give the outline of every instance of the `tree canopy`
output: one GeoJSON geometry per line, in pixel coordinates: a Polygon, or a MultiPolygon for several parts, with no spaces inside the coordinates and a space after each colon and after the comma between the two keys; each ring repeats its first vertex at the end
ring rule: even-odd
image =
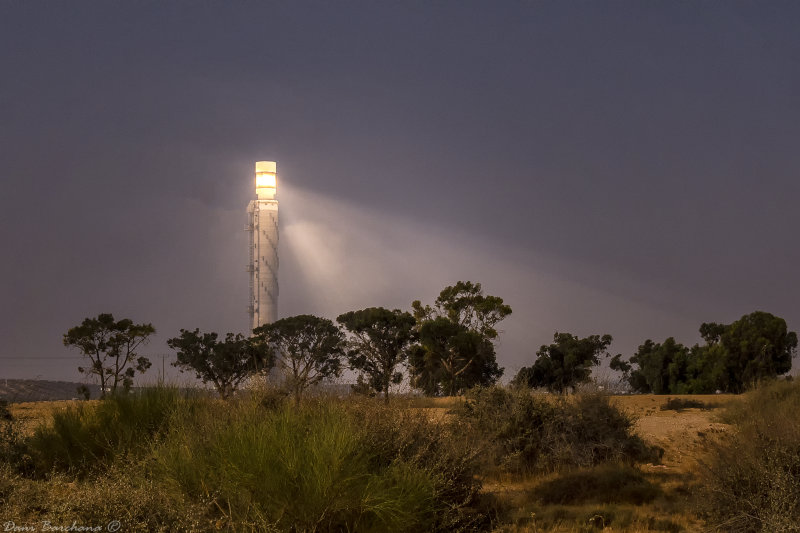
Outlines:
{"type": "Polygon", "coordinates": [[[704,323],[698,328],[705,344],[687,349],[670,338],[660,345],[648,339],[627,363],[617,356],[612,363],[612,367],[623,372],[623,377],[635,391],[661,394],[712,393],[718,390],[735,393],[743,392],[747,387],[761,380],[776,377],[789,371],[798,346],[797,333],[788,331],[785,320],[766,312],[755,311],[730,324],[704,323]]]}
{"type": "Polygon", "coordinates": [[[442,290],[436,299],[433,307],[427,305],[423,306],[419,300],[413,302],[412,307],[416,320],[420,323],[443,317],[467,330],[473,331],[488,339],[494,339],[499,335],[494,326],[502,320],[512,312],[511,307],[504,303],[502,298],[490,295],[484,295],[481,284],[468,281],[458,281],[455,285],[449,286],[442,290]]]}
{"type": "Polygon", "coordinates": [[[294,393],[295,403],[299,404],[303,392],[309,387],[327,378],[338,377],[342,370],[342,361],[345,356],[346,339],[339,327],[330,320],[310,315],[299,315],[282,319],[256,328],[253,333],[267,346],[272,350],[278,365],[284,373],[287,385],[294,393]]]}
{"type": "Polygon", "coordinates": [[[538,388],[543,387],[552,392],[563,393],[577,386],[590,380],[592,366],[597,366],[600,362],[600,356],[604,354],[608,356],[607,348],[613,340],[611,335],[592,335],[582,339],[569,333],[563,333],[555,332],[553,344],[541,346],[537,353],[537,358],[532,366],[522,368],[511,382],[516,385],[538,388]]]}
{"type": "Polygon", "coordinates": [[[756,311],[726,326],[719,338],[719,343],[726,352],[726,365],[730,390],[734,392],[741,392],[748,386],[760,380],[787,373],[791,367],[798,343],[797,333],[789,332],[784,319],[765,312],[756,311]]]}
{"type": "Polygon", "coordinates": [[[690,359],[690,350],[670,337],[660,344],[648,339],[638,349],[628,362],[621,359],[621,353],[613,357],[610,365],[612,369],[622,371],[633,388],[639,392],[659,394],[671,393],[679,393],[680,384],[684,381],[690,359]]]}
{"type": "Polygon", "coordinates": [[[192,331],[181,329],[180,336],[167,340],[168,346],[177,351],[177,360],[172,364],[182,371],[194,371],[196,376],[204,383],[211,383],[222,399],[229,399],[244,380],[255,373],[269,370],[274,364],[272,353],[258,338],[247,338],[240,334],[227,333],[224,340],[219,340],[216,332],[201,333],[199,329],[192,331]]]}
{"type": "Polygon", "coordinates": [[[504,304],[502,298],[484,294],[480,283],[458,281],[454,286],[449,286],[442,290],[432,306],[422,305],[419,300],[412,303],[419,343],[409,354],[409,366],[413,385],[429,395],[446,393],[452,395],[477,385],[491,385],[502,375],[503,370],[497,364],[493,340],[497,338],[498,332],[495,326],[512,311],[510,306],[504,304]]]}
{"type": "Polygon", "coordinates": [[[390,310],[380,307],[373,307],[341,314],[336,320],[351,334],[350,345],[351,349],[348,353],[348,358],[351,368],[359,371],[367,376],[370,387],[384,394],[384,400],[388,404],[390,385],[400,383],[402,379],[402,373],[396,370],[408,357],[408,350],[415,337],[414,328],[416,321],[411,314],[396,309],[390,310]]]}
{"type": "Polygon", "coordinates": [[[100,383],[102,398],[108,391],[115,393],[120,385],[127,391],[132,385],[136,372],[143,373],[152,365],[148,358],[137,355],[138,349],[147,343],[150,336],[155,333],[155,328],[150,323],[136,324],[128,318],[116,321],[111,313],[103,313],[94,318],[86,318],[80,325],[69,329],[63,337],[63,345],[77,347],[91,363],[88,367],[78,367],[79,372],[97,376],[100,383]]]}

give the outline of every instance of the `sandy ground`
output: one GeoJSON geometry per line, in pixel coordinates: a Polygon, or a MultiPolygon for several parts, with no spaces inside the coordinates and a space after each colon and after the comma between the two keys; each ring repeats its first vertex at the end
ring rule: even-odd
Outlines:
{"type": "Polygon", "coordinates": [[[635,426],[637,433],[647,442],[662,447],[665,451],[662,463],[656,467],[666,471],[683,472],[692,472],[697,466],[697,462],[704,452],[708,441],[712,436],[725,433],[730,430],[729,426],[718,420],[718,413],[728,402],[737,401],[737,397],[733,395],[690,395],[682,396],[632,395],[614,397],[614,402],[637,419],[635,426]],[[693,408],[680,411],[660,409],[670,398],[675,398],[699,401],[710,407],[705,409],[693,408]]]}

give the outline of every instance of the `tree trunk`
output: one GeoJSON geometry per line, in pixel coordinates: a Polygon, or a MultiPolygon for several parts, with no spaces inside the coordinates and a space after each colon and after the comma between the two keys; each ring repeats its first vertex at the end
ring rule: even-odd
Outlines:
{"type": "Polygon", "coordinates": [[[101,394],[99,398],[104,399],[106,395],[106,377],[104,372],[101,368],[100,375],[101,394]]]}

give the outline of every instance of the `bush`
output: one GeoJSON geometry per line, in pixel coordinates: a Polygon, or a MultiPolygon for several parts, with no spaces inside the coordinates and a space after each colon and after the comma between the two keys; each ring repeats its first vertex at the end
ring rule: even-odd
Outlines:
{"type": "Polygon", "coordinates": [[[465,458],[449,447],[441,431],[430,422],[391,419],[396,414],[364,406],[350,408],[336,400],[308,401],[297,408],[288,404],[266,410],[256,402],[242,402],[231,409],[198,413],[175,427],[155,451],[155,474],[168,480],[173,487],[194,500],[207,499],[213,501],[220,517],[235,529],[257,528],[290,531],[417,531],[437,529],[445,518],[450,531],[470,520],[458,520],[459,510],[469,505],[479,488],[465,458]]]}
{"type": "Polygon", "coordinates": [[[139,393],[114,395],[96,404],[75,406],[55,414],[51,425],[39,427],[29,441],[29,445],[37,473],[44,474],[54,469],[83,475],[91,470],[109,465],[115,458],[132,453],[140,454],[148,450],[150,440],[165,431],[166,423],[183,396],[177,388],[156,387],[143,390],[139,393]]]}
{"type": "Polygon", "coordinates": [[[800,382],[775,382],[748,393],[744,400],[731,405],[724,414],[724,419],[735,426],[735,431],[714,444],[704,472],[704,488],[702,504],[710,523],[723,524],[722,529],[733,532],[745,532],[800,531],[800,525],[800,417],[800,382]]]}
{"type": "Polygon", "coordinates": [[[682,411],[686,409],[696,408],[704,410],[710,410],[718,407],[718,405],[713,403],[706,403],[695,399],[675,398],[668,398],[666,402],[660,406],[660,410],[664,411],[667,410],[682,411]]]}
{"type": "Polygon", "coordinates": [[[661,494],[660,488],[647,480],[639,470],[626,465],[604,465],[593,469],[571,472],[540,484],[533,491],[533,495],[543,504],[617,503],[628,503],[636,505],[640,505],[651,501],[661,494]]]}
{"type": "Polygon", "coordinates": [[[578,396],[572,404],[573,413],[570,438],[575,446],[579,460],[574,463],[578,466],[608,462],[658,462],[663,454],[663,449],[646,444],[634,431],[635,419],[612,404],[608,396],[597,394],[584,394],[578,396]]]}
{"type": "Polygon", "coordinates": [[[501,470],[516,473],[555,471],[566,466],[585,467],[611,461],[652,461],[659,460],[662,450],[647,445],[633,433],[633,419],[611,404],[607,396],[592,394],[579,395],[572,398],[533,395],[525,388],[511,389],[495,386],[470,390],[462,406],[454,411],[465,427],[466,437],[482,442],[486,449],[486,459],[501,470]]]}
{"type": "Polygon", "coordinates": [[[422,410],[386,406],[368,401],[353,404],[353,416],[363,424],[364,436],[363,445],[373,453],[374,468],[380,468],[397,460],[412,465],[430,475],[436,496],[436,511],[428,530],[453,531],[486,529],[493,518],[490,510],[494,504],[489,497],[480,493],[481,484],[478,478],[480,448],[470,441],[463,439],[460,431],[445,419],[433,420],[430,413],[422,410]]]}

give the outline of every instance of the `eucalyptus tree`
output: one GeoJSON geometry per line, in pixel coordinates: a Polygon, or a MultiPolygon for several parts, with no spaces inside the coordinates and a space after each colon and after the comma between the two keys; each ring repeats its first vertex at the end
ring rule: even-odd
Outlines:
{"type": "Polygon", "coordinates": [[[416,321],[410,313],[397,310],[390,310],[380,307],[373,307],[341,314],[336,320],[352,335],[349,344],[351,349],[347,355],[351,368],[359,371],[367,377],[367,382],[371,388],[384,394],[384,400],[388,405],[390,385],[401,383],[403,374],[396,369],[407,360],[409,349],[415,338],[414,328],[416,321]]]}
{"type": "Polygon", "coordinates": [[[101,387],[101,397],[105,397],[107,392],[115,393],[120,385],[127,391],[133,385],[133,379],[137,372],[144,373],[151,365],[150,359],[138,355],[138,349],[147,343],[150,336],[155,333],[155,328],[150,323],[136,324],[127,318],[116,321],[111,313],[103,313],[94,318],[87,318],[79,325],[69,329],[63,337],[63,345],[78,348],[84,357],[90,361],[89,366],[78,366],[79,372],[96,376],[101,387]]]}
{"type": "Polygon", "coordinates": [[[432,306],[416,301],[412,303],[419,343],[409,354],[409,367],[412,377],[412,384],[430,395],[447,393],[453,395],[473,386],[493,384],[502,375],[503,369],[497,365],[494,342],[498,335],[497,324],[512,312],[511,307],[504,303],[502,298],[484,294],[480,283],[460,281],[442,290],[432,306]]]}
{"type": "Polygon", "coordinates": [[[338,326],[330,320],[310,315],[300,315],[281,319],[254,329],[254,335],[271,350],[277,365],[285,376],[287,385],[294,395],[295,403],[299,405],[303,391],[325,379],[341,376],[346,347],[346,337],[338,326]]]}
{"type": "Polygon", "coordinates": [[[522,385],[530,387],[543,387],[552,392],[564,393],[570,389],[574,390],[577,386],[590,380],[592,367],[599,365],[601,355],[609,356],[607,349],[613,340],[611,335],[593,335],[583,338],[567,333],[555,332],[553,343],[541,346],[537,354],[537,358],[532,366],[522,368],[511,382],[517,385],[522,385]]]}
{"type": "Polygon", "coordinates": [[[687,348],[670,338],[662,343],[656,343],[649,339],[639,346],[638,351],[626,361],[617,356],[612,359],[611,368],[622,372],[624,378],[634,391],[667,394],[712,393],[717,390],[734,393],[742,392],[759,381],[774,378],[789,371],[798,346],[797,332],[790,331],[784,319],[763,311],[754,311],[729,324],[709,322],[701,324],[699,331],[704,343],[687,348]]]}
{"type": "Polygon", "coordinates": [[[193,331],[181,329],[180,336],[172,338],[167,341],[168,346],[177,351],[177,358],[173,365],[182,372],[191,371],[204,383],[211,383],[222,399],[229,399],[247,378],[257,373],[267,371],[274,366],[274,359],[271,350],[258,338],[247,338],[240,334],[227,333],[224,340],[220,340],[216,332],[202,333],[198,328],[193,331]]]}

